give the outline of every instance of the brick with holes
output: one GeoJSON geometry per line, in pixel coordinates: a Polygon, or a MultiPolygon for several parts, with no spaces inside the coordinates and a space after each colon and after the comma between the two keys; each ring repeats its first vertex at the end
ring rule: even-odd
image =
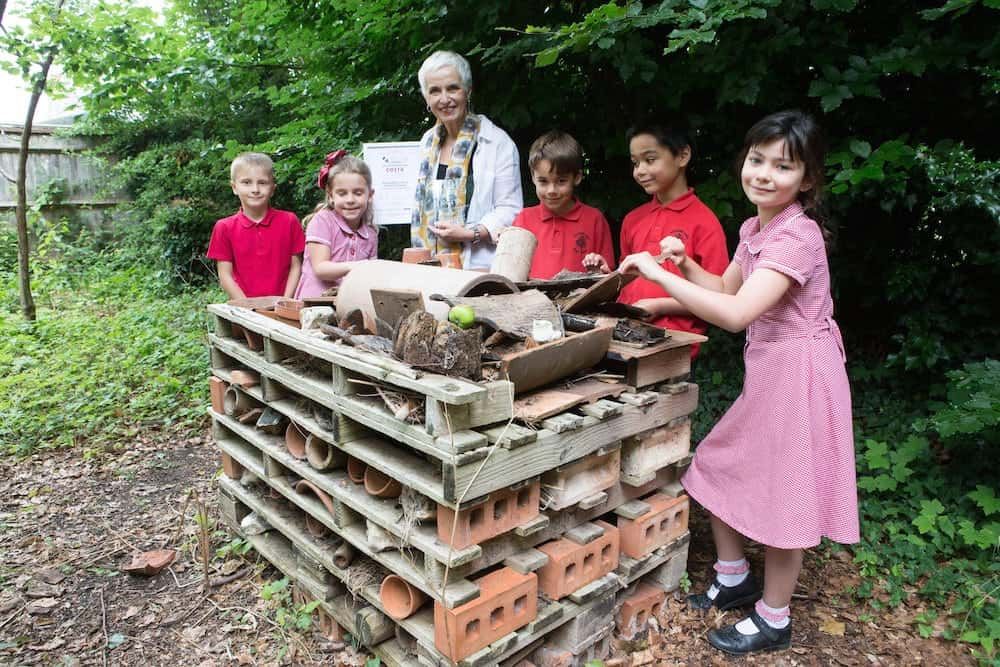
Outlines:
{"type": "Polygon", "coordinates": [[[595,524],[604,530],[603,535],[586,544],[579,544],[567,538],[559,538],[536,548],[550,557],[547,564],[537,571],[540,589],[545,596],[553,600],[558,600],[617,568],[619,560],[619,532],[617,528],[603,521],[596,521],[595,524]]]}
{"type": "Polygon", "coordinates": [[[685,494],[674,499],[661,493],[655,493],[642,500],[650,506],[650,510],[643,515],[633,520],[622,518],[618,520],[622,553],[632,558],[641,558],[655,549],[671,542],[684,534],[688,529],[689,499],[685,494]]]}
{"type": "Polygon", "coordinates": [[[662,590],[646,583],[640,583],[635,592],[624,599],[617,618],[619,634],[626,639],[632,639],[639,633],[646,629],[649,619],[657,616],[661,609],[666,593],[662,590]]]}
{"type": "Polygon", "coordinates": [[[504,567],[475,580],[480,590],[479,598],[453,609],[448,609],[436,601],[434,607],[434,623],[435,645],[438,650],[454,662],[458,662],[495,641],[525,626],[537,616],[537,604],[538,580],[535,573],[520,574],[511,568],[504,567]]]}
{"type": "Polygon", "coordinates": [[[483,542],[506,532],[538,516],[539,508],[540,485],[538,479],[493,492],[474,505],[458,511],[457,518],[454,509],[438,504],[437,517],[437,528],[439,541],[450,545],[457,550],[483,542]]]}

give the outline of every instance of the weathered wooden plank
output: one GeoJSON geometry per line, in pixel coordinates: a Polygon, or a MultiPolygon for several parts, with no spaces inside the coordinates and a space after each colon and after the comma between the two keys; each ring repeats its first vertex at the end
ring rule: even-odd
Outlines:
{"type": "MultiPolygon", "coordinates": [[[[426,577],[421,563],[412,561],[399,551],[387,551],[377,552],[368,545],[363,522],[338,527],[320,502],[313,497],[296,493],[292,487],[281,479],[269,480],[269,484],[291,502],[352,544],[356,550],[380,564],[389,571],[399,575],[434,599],[438,600],[450,608],[475,598],[478,590],[471,582],[457,582],[453,587],[436,585],[426,577]]],[[[255,501],[253,492],[243,488],[232,480],[220,478],[220,486],[255,510],[263,505],[259,500],[255,501]]],[[[333,565],[329,557],[316,558],[325,565],[333,565]]],[[[279,523],[280,528],[290,531],[287,523],[279,523]]]]}
{"type": "Polygon", "coordinates": [[[509,449],[514,449],[533,442],[537,439],[537,431],[514,423],[511,423],[491,428],[487,430],[480,429],[480,432],[484,434],[490,444],[497,444],[502,447],[509,449]]]}
{"type": "MultiPolygon", "coordinates": [[[[296,565],[291,546],[272,536],[244,536],[259,553],[298,585],[306,589],[310,596],[319,601],[319,606],[335,620],[338,624],[355,637],[360,637],[360,632],[356,624],[357,612],[364,607],[363,602],[360,606],[350,595],[342,595],[330,600],[325,600],[322,595],[317,595],[316,584],[296,565]]],[[[406,667],[411,664],[410,658],[394,639],[389,639],[368,647],[382,660],[382,664],[394,667],[406,667]]],[[[374,602],[380,604],[376,597],[374,602]]]]}
{"type": "Polygon", "coordinates": [[[222,304],[213,304],[208,307],[211,312],[296,349],[375,379],[415,391],[451,404],[464,404],[481,400],[488,391],[479,384],[456,378],[418,371],[404,363],[381,355],[343,345],[338,345],[316,335],[276,322],[251,311],[222,304]]]}
{"type": "Polygon", "coordinates": [[[558,434],[582,428],[584,424],[584,418],[579,415],[568,413],[561,413],[548,418],[541,422],[542,428],[558,434]]]}
{"type": "Polygon", "coordinates": [[[209,339],[214,349],[235,360],[279,382],[290,390],[293,386],[296,393],[333,409],[381,433],[439,458],[449,458],[451,453],[438,449],[435,437],[427,433],[423,427],[406,423],[393,417],[379,401],[340,395],[335,392],[331,382],[317,380],[276,364],[268,362],[262,356],[230,341],[218,338],[210,334],[209,339]]]}
{"type": "Polygon", "coordinates": [[[547,554],[536,549],[532,548],[519,553],[514,554],[503,561],[504,565],[510,567],[520,573],[525,574],[529,572],[533,572],[545,566],[548,562],[549,558],[547,554]]]}
{"type": "MultiPolygon", "coordinates": [[[[429,462],[425,458],[415,455],[411,450],[388,439],[377,436],[377,432],[368,429],[348,419],[336,420],[340,425],[336,432],[324,428],[301,408],[294,399],[282,399],[269,404],[309,432],[315,434],[341,451],[390,474],[403,484],[410,487],[438,503],[451,507],[458,508],[453,498],[446,496],[440,466],[429,462]],[[337,440],[338,433],[343,438],[349,438],[345,440],[337,440]]],[[[256,387],[248,392],[256,398],[263,393],[256,387]]],[[[215,374],[225,379],[225,371],[215,371],[215,374]]]]}
{"type": "Polygon", "coordinates": [[[591,404],[582,405],[578,408],[581,413],[600,419],[605,419],[609,417],[620,415],[624,408],[623,404],[603,399],[601,399],[591,404]]]}
{"type": "Polygon", "coordinates": [[[448,463],[444,465],[446,475],[453,474],[455,491],[459,497],[468,489],[464,497],[473,498],[518,481],[529,478],[583,457],[612,442],[665,424],[678,417],[691,414],[697,408],[698,388],[693,384],[683,384],[684,390],[675,394],[659,393],[656,404],[640,407],[626,406],[621,415],[604,420],[582,416],[583,424],[578,429],[556,433],[548,429],[538,430],[536,442],[512,450],[499,448],[493,451],[484,465],[480,462],[464,466],[456,466],[450,473],[448,463]]]}
{"type": "MultiPolygon", "coordinates": [[[[305,462],[292,457],[284,448],[282,439],[276,436],[270,436],[242,424],[224,415],[212,413],[213,418],[220,422],[237,435],[256,447],[294,474],[313,483],[332,498],[341,502],[399,538],[403,538],[402,513],[394,500],[382,500],[369,495],[361,486],[350,482],[345,471],[337,470],[322,473],[313,469],[305,462]]],[[[477,558],[482,551],[477,545],[461,549],[449,549],[438,540],[436,528],[416,524],[405,535],[408,543],[442,562],[457,566],[462,565],[477,558]]],[[[318,519],[330,515],[324,508],[319,512],[318,502],[313,513],[318,519]]],[[[268,479],[270,485],[275,486],[273,479],[268,479]]],[[[332,529],[337,530],[336,525],[330,525],[332,529]]],[[[333,524],[333,517],[328,520],[333,524]]],[[[293,491],[293,495],[301,496],[293,491]]]]}
{"type": "Polygon", "coordinates": [[[590,378],[576,382],[568,382],[559,386],[535,391],[518,397],[514,405],[514,411],[518,418],[528,423],[537,423],[545,418],[564,411],[582,403],[590,403],[611,396],[619,396],[631,388],[620,382],[605,382],[595,378],[590,378]]]}

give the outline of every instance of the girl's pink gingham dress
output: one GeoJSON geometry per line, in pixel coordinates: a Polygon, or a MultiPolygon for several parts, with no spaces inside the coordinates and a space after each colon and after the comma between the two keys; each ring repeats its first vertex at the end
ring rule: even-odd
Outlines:
{"type": "Polygon", "coordinates": [[[742,393],[697,449],[692,464],[681,481],[690,495],[728,525],[756,542],[779,548],[807,548],[817,545],[824,536],[843,544],[860,541],[850,394],[841,334],[834,318],[825,245],[818,224],[804,215],[801,206],[795,202],[759,231],[759,219],[755,217],[744,222],[734,259],[741,267],[744,282],[758,268],[773,269],[795,281],[782,300],[748,327],[744,352],[746,372],[742,393]]]}

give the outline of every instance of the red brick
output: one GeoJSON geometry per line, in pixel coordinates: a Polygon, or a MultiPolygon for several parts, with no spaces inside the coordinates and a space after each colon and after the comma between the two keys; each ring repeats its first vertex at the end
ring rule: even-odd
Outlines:
{"type": "Polygon", "coordinates": [[[684,534],[688,529],[689,501],[685,494],[676,498],[657,493],[642,500],[651,506],[650,511],[634,520],[619,518],[618,523],[621,542],[621,552],[633,558],[641,558],[658,547],[669,543],[684,534]]]}
{"type": "Polygon", "coordinates": [[[244,388],[250,388],[259,384],[260,382],[260,375],[256,371],[237,369],[230,371],[230,377],[232,383],[244,388]]]}
{"type": "Polygon", "coordinates": [[[538,582],[535,573],[521,574],[508,567],[503,567],[475,581],[481,591],[478,598],[454,609],[448,609],[436,600],[434,608],[435,647],[454,662],[458,662],[495,641],[523,627],[536,617],[538,582]]]}
{"type": "Polygon", "coordinates": [[[594,522],[605,530],[604,535],[587,544],[579,545],[565,538],[553,540],[536,548],[549,556],[549,562],[537,571],[540,590],[550,599],[559,600],[589,583],[616,569],[619,562],[619,532],[617,528],[603,521],[594,522]]]}
{"type": "Polygon", "coordinates": [[[445,544],[451,544],[452,548],[460,549],[483,542],[508,531],[536,517],[539,513],[540,483],[536,480],[529,484],[513,489],[498,490],[490,494],[485,501],[467,509],[459,510],[454,531],[454,541],[452,541],[453,523],[456,522],[454,509],[438,504],[437,519],[438,539],[445,544]]]}
{"type": "Polygon", "coordinates": [[[213,411],[219,414],[225,414],[225,404],[224,399],[225,393],[228,388],[228,384],[219,378],[213,376],[209,378],[211,403],[213,411]]]}
{"type": "Polygon", "coordinates": [[[635,592],[624,600],[617,620],[619,632],[624,638],[631,638],[638,632],[646,628],[649,619],[658,615],[666,595],[665,591],[645,583],[640,583],[635,592]]]}
{"type": "Polygon", "coordinates": [[[229,454],[223,453],[221,454],[223,469],[227,477],[238,480],[242,477],[245,468],[229,454]]]}

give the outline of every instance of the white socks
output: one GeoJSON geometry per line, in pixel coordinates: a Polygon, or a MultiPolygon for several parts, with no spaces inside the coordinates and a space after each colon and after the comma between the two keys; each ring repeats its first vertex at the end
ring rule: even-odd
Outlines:
{"type": "MultiPolygon", "coordinates": [[[[761,599],[756,603],[755,608],[758,615],[771,627],[775,629],[785,629],[790,623],[790,609],[787,605],[781,608],[774,608],[769,606],[761,599]]],[[[737,623],[735,627],[742,635],[752,635],[756,634],[760,631],[749,617],[737,623]]]]}
{"type": "MultiPolygon", "coordinates": [[[[722,586],[731,587],[741,584],[749,575],[749,562],[744,558],[734,561],[727,561],[719,560],[715,563],[714,568],[716,572],[716,579],[722,586]]],[[[708,599],[713,600],[717,597],[719,590],[714,581],[706,593],[708,599]]]]}

